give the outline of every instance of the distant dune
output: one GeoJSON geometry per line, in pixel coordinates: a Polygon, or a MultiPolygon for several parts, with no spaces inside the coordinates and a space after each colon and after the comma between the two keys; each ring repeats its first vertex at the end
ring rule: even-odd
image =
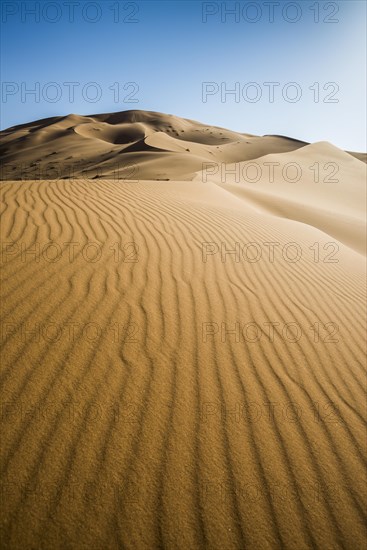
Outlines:
{"type": "Polygon", "coordinates": [[[202,168],[202,163],[214,159],[220,162],[233,162],[246,160],[266,154],[290,151],[305,145],[305,143],[282,137],[259,137],[237,133],[169,115],[142,111],[129,111],[118,113],[87,116],[71,115],[63,117],[55,117],[11,128],[0,133],[0,153],[2,157],[2,179],[54,179],[81,175],[87,173],[91,177],[126,179],[192,179],[194,173],[202,168]]]}
{"type": "Polygon", "coordinates": [[[365,332],[365,241],[366,167],[363,154],[347,153],[326,142],[309,144],[281,136],[252,136],[154,112],[130,111],[103,115],[55,117],[1,131],[2,176],[1,231],[2,248],[1,275],[2,496],[1,545],[5,549],[110,550],[124,549],[305,550],[363,549],[366,543],[365,332]]]}

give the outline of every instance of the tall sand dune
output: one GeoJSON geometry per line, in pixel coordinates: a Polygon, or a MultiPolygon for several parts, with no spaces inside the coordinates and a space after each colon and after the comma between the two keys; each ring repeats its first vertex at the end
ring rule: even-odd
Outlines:
{"type": "Polygon", "coordinates": [[[14,177],[1,182],[1,314],[2,493],[1,546],[7,549],[216,549],[363,549],[366,543],[365,316],[365,263],[364,234],[365,164],[326,142],[309,145],[281,137],[256,137],[208,127],[167,115],[134,111],[124,113],[53,118],[2,132],[3,165],[14,166],[14,177]],[[45,162],[53,152],[61,164],[77,159],[85,161],[76,177],[32,178],[32,162],[45,162]],[[125,179],[113,177],[117,158],[124,156],[125,179]],[[268,162],[274,162],[275,181],[267,181],[268,162]],[[87,165],[95,170],[88,176],[79,176],[87,165]],[[295,180],[295,164],[301,168],[301,179],[295,180]],[[255,160],[262,174],[254,180],[255,160]],[[319,182],[315,177],[315,163],[319,163],[319,182]],[[137,172],[129,172],[134,157],[137,172]],[[136,143],[138,150],[123,151],[136,143]]]}
{"type": "Polygon", "coordinates": [[[79,177],[87,172],[91,176],[106,178],[113,176],[117,179],[132,179],[122,167],[128,165],[131,169],[139,170],[139,179],[191,179],[201,167],[203,160],[210,160],[214,158],[223,162],[233,162],[254,158],[263,154],[290,151],[305,145],[305,143],[279,136],[268,136],[260,137],[242,134],[169,115],[159,113],[133,110],[119,113],[86,116],[72,115],[51,118],[8,129],[0,133],[0,153],[2,157],[1,179],[58,179],[64,177],[79,177]],[[163,169],[163,178],[158,166],[161,161],[165,167],[165,157],[169,157],[171,167],[167,175],[163,169]],[[153,162],[143,168],[141,164],[146,164],[148,151],[153,162]],[[178,159],[176,153],[181,153],[182,158],[178,159]]]}

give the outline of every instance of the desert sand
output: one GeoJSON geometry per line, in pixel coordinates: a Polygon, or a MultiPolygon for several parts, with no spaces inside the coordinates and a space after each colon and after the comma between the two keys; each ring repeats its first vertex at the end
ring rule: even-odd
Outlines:
{"type": "Polygon", "coordinates": [[[2,491],[1,546],[8,549],[216,549],[363,549],[366,543],[365,317],[365,233],[366,167],[363,154],[345,152],[326,142],[310,144],[285,137],[241,134],[160,113],[132,111],[102,115],[56,117],[1,131],[2,177],[1,379],[2,395],[1,459],[2,491]]]}

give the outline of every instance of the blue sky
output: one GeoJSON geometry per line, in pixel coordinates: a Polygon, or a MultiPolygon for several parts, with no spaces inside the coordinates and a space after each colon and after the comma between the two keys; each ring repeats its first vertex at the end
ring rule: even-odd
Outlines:
{"type": "Polygon", "coordinates": [[[3,1],[1,51],[2,70],[1,129],[45,117],[72,113],[87,114],[136,109],[160,111],[252,134],[282,134],[313,142],[327,140],[344,149],[364,151],[366,147],[365,106],[366,82],[366,42],[365,31],[366,3],[362,1],[320,2],[301,0],[297,2],[278,1],[234,2],[168,1],[122,2],[106,0],[100,2],[68,1],[3,1]],[[270,84],[274,82],[274,99],[270,101],[270,84]]]}

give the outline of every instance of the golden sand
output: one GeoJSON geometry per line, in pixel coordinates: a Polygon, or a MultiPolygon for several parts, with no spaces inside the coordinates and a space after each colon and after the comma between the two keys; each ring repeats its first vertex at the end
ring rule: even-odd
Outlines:
{"type": "Polygon", "coordinates": [[[24,162],[21,175],[16,166],[13,180],[2,181],[2,335],[2,504],[1,539],[3,549],[219,549],[362,549],[366,543],[365,438],[365,286],[365,163],[327,143],[308,145],[287,138],[246,136],[170,117],[150,113],[143,115],[76,117],[38,122],[37,132],[26,126],[2,136],[6,168],[24,162]],[[54,165],[67,166],[67,156],[80,157],[82,167],[101,166],[100,178],[33,179],[31,164],[55,151],[54,165]],[[297,163],[303,173],[296,183],[292,171],[269,182],[264,162],[297,163]],[[137,169],[133,179],[124,181],[116,179],[117,153],[137,169]],[[259,181],[245,181],[243,166],[254,160],[263,168],[259,181]],[[310,165],[336,163],[339,171],[332,178],[330,166],[317,183],[310,165]],[[240,161],[240,176],[221,171],[240,161]]]}

